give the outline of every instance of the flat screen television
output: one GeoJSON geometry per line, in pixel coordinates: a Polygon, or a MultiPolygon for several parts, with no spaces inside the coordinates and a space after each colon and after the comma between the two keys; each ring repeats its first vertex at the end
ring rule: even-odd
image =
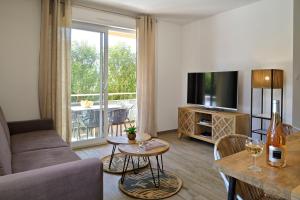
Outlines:
{"type": "Polygon", "coordinates": [[[238,98],[238,71],[228,71],[224,72],[217,72],[195,73],[188,73],[187,104],[195,104],[203,106],[209,108],[216,108],[233,110],[237,110],[238,98]]]}

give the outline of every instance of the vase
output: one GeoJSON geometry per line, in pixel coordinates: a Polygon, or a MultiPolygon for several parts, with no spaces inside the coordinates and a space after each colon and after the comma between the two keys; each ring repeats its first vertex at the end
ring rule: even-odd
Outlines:
{"type": "Polygon", "coordinates": [[[131,140],[135,140],[136,136],[135,132],[134,134],[132,133],[128,133],[128,139],[131,140]]]}

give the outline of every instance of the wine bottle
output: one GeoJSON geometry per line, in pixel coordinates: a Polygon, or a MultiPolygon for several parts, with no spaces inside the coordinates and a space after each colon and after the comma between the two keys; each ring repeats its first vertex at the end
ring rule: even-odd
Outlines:
{"type": "Polygon", "coordinates": [[[280,168],[285,166],[286,164],[286,139],[285,135],[281,121],[279,111],[280,110],[279,105],[279,100],[273,100],[273,108],[272,119],[270,125],[270,126],[267,132],[266,149],[266,155],[267,163],[271,166],[280,168]]]}

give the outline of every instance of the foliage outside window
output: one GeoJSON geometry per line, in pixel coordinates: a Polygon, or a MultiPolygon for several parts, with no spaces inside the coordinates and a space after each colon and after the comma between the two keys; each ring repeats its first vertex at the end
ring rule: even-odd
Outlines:
{"type": "MultiPolygon", "coordinates": [[[[79,42],[73,42],[71,52],[72,50],[72,81],[71,90],[72,94],[95,94],[95,96],[83,97],[72,97],[72,102],[80,102],[80,100],[87,99],[94,101],[99,101],[100,81],[100,57],[95,47],[89,45],[85,42],[77,43],[79,42]]],[[[136,56],[130,46],[125,43],[118,43],[117,45],[109,47],[108,64],[108,93],[136,93],[136,56]]],[[[136,98],[135,94],[128,94],[126,95],[117,95],[109,96],[109,100],[132,99],[136,98]]]]}

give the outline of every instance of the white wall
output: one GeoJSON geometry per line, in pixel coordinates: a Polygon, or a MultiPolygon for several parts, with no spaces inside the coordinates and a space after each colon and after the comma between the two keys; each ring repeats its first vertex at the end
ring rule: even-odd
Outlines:
{"type": "Polygon", "coordinates": [[[3,109],[8,121],[34,119],[39,118],[37,89],[38,75],[40,24],[40,0],[2,0],[0,3],[0,25],[1,29],[0,46],[0,105],[3,109]]]}
{"type": "Polygon", "coordinates": [[[229,70],[239,70],[239,111],[250,113],[250,83],[251,69],[256,68],[279,68],[284,69],[285,73],[284,120],[288,122],[292,122],[292,87],[293,83],[292,78],[293,64],[293,0],[264,0],[253,4],[226,12],[209,18],[193,22],[183,27],[183,58],[182,63],[183,71],[181,77],[181,84],[183,85],[182,96],[182,103],[185,103],[186,93],[186,77],[188,72],[216,71],[229,70]]]}
{"type": "Polygon", "coordinates": [[[181,71],[181,37],[181,26],[179,25],[158,20],[157,29],[157,38],[156,42],[157,46],[157,73],[157,114],[158,131],[162,131],[169,130],[177,128],[177,109],[181,104],[181,95],[180,91],[183,89],[180,81],[181,71]]]}
{"type": "Polygon", "coordinates": [[[294,78],[293,86],[294,84],[293,91],[293,125],[299,128],[300,128],[300,92],[299,88],[300,84],[300,1],[298,0],[294,0],[294,66],[293,70],[294,78]]]}

